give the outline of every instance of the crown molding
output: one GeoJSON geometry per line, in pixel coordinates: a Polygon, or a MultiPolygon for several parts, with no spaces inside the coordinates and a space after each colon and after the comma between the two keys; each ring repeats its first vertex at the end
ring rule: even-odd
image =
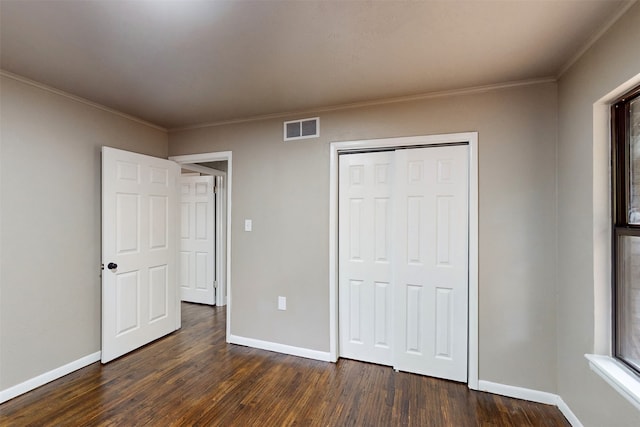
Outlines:
{"type": "Polygon", "coordinates": [[[285,118],[293,116],[315,115],[322,113],[361,108],[429,99],[454,96],[467,95],[517,87],[535,85],[549,83],[554,83],[558,80],[554,77],[544,77],[540,78],[495,84],[471,87],[460,89],[432,92],[399,97],[381,99],[336,105],[311,109],[300,110],[253,116],[242,118],[211,122],[167,129],[170,132],[176,132],[234,124],[239,124],[243,123],[285,118]]]}
{"type": "Polygon", "coordinates": [[[577,51],[560,69],[556,79],[560,79],[563,75],[566,72],[611,28],[630,8],[636,4],[638,0],[632,0],[627,3],[622,5],[620,9],[595,32],[592,35],[587,41],[582,48],[577,51]]]}
{"type": "Polygon", "coordinates": [[[152,128],[160,131],[167,132],[166,128],[160,126],[136,117],[105,106],[89,100],[52,87],[16,74],[0,69],[0,76],[15,80],[21,83],[35,87],[40,89],[66,98],[79,103],[116,115],[129,120],[152,128]]]}

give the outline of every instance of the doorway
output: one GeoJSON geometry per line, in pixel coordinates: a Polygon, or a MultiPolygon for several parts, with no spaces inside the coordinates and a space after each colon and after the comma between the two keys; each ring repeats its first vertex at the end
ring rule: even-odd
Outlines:
{"type": "MultiPolygon", "coordinates": [[[[467,157],[463,160],[468,174],[468,196],[466,201],[468,205],[468,231],[467,236],[468,250],[464,250],[467,260],[468,271],[463,272],[468,281],[468,307],[464,316],[468,316],[468,322],[464,319],[464,325],[467,329],[465,366],[461,367],[465,373],[464,377],[470,388],[477,389],[477,352],[478,348],[477,339],[478,310],[477,287],[477,217],[478,213],[477,160],[477,133],[454,134],[358,141],[339,142],[331,144],[330,151],[330,271],[330,340],[332,361],[344,355],[349,356],[349,349],[340,344],[341,326],[340,321],[345,322],[338,300],[342,303],[348,296],[338,294],[345,291],[340,289],[340,265],[339,252],[340,241],[339,228],[340,220],[343,225],[347,218],[339,218],[339,214],[345,214],[339,207],[339,201],[344,202],[340,196],[339,155],[348,153],[399,149],[403,152],[410,152],[407,148],[430,147],[457,145],[465,145],[467,157]]],[[[400,334],[407,338],[407,330],[401,331],[395,321],[388,319],[387,331],[393,329],[396,335],[400,334]]],[[[388,363],[405,370],[416,371],[411,367],[412,362],[406,361],[388,363]]],[[[389,348],[385,357],[391,361],[394,353],[392,338],[386,337],[389,348]]],[[[439,302],[448,304],[448,291],[443,289],[436,297],[442,299],[439,302]]],[[[407,301],[407,295],[390,295],[389,301],[398,300],[407,301]]],[[[406,307],[400,317],[407,318],[407,308],[418,314],[417,307],[406,307]]],[[[382,285],[374,290],[382,297],[386,291],[382,285]]],[[[407,291],[418,292],[418,287],[407,287],[407,291]]],[[[384,344],[375,348],[384,353],[384,344]]],[[[407,212],[401,213],[406,218],[411,216],[407,212]]],[[[400,346],[406,349],[408,344],[404,343],[400,346]]],[[[411,242],[403,242],[402,246],[406,246],[411,242]]],[[[380,280],[379,284],[384,284],[386,280],[380,280]]],[[[384,153],[376,153],[384,157],[384,153]]],[[[413,338],[418,336],[413,332],[413,338]]],[[[420,362],[412,365],[419,366],[420,362]]]]}
{"type": "Polygon", "coordinates": [[[224,251],[224,260],[220,265],[216,267],[221,274],[220,277],[224,277],[225,283],[218,282],[217,285],[221,291],[216,294],[224,299],[215,301],[217,305],[224,305],[226,302],[226,332],[227,340],[230,335],[231,325],[232,294],[231,289],[231,230],[232,222],[231,218],[232,200],[232,151],[227,151],[223,152],[216,152],[174,156],[168,158],[177,163],[181,168],[190,170],[194,172],[215,175],[219,175],[216,170],[222,169],[226,176],[224,183],[224,191],[226,195],[223,208],[226,213],[226,222],[217,231],[218,235],[223,239],[223,245],[219,250],[224,251]]]}
{"type": "Polygon", "coordinates": [[[228,166],[226,161],[182,165],[182,172],[180,178],[180,213],[178,270],[179,276],[178,284],[182,301],[221,306],[226,305],[226,253],[225,248],[226,220],[226,171],[228,166]]]}

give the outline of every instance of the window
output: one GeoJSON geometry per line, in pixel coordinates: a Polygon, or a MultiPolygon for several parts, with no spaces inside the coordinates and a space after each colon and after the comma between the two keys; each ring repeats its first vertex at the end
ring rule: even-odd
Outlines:
{"type": "Polygon", "coordinates": [[[612,223],[613,240],[612,245],[613,251],[613,294],[614,298],[613,317],[614,356],[640,375],[640,87],[637,87],[616,102],[612,107],[612,172],[613,208],[612,223]]]}

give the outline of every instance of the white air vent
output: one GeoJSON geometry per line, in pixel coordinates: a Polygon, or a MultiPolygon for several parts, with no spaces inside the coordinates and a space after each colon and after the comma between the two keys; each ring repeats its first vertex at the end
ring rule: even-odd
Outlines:
{"type": "Polygon", "coordinates": [[[319,137],[319,117],[284,122],[284,141],[296,140],[300,139],[315,138],[319,137]]]}

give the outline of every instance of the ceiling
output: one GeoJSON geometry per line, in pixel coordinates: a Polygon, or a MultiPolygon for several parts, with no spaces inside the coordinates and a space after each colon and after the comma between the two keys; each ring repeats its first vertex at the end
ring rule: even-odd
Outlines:
{"type": "Polygon", "coordinates": [[[0,68],[170,129],[389,98],[557,76],[580,51],[633,0],[440,0],[410,2],[388,1],[165,1],[156,0],[116,1],[40,1],[0,0],[0,68]]]}

